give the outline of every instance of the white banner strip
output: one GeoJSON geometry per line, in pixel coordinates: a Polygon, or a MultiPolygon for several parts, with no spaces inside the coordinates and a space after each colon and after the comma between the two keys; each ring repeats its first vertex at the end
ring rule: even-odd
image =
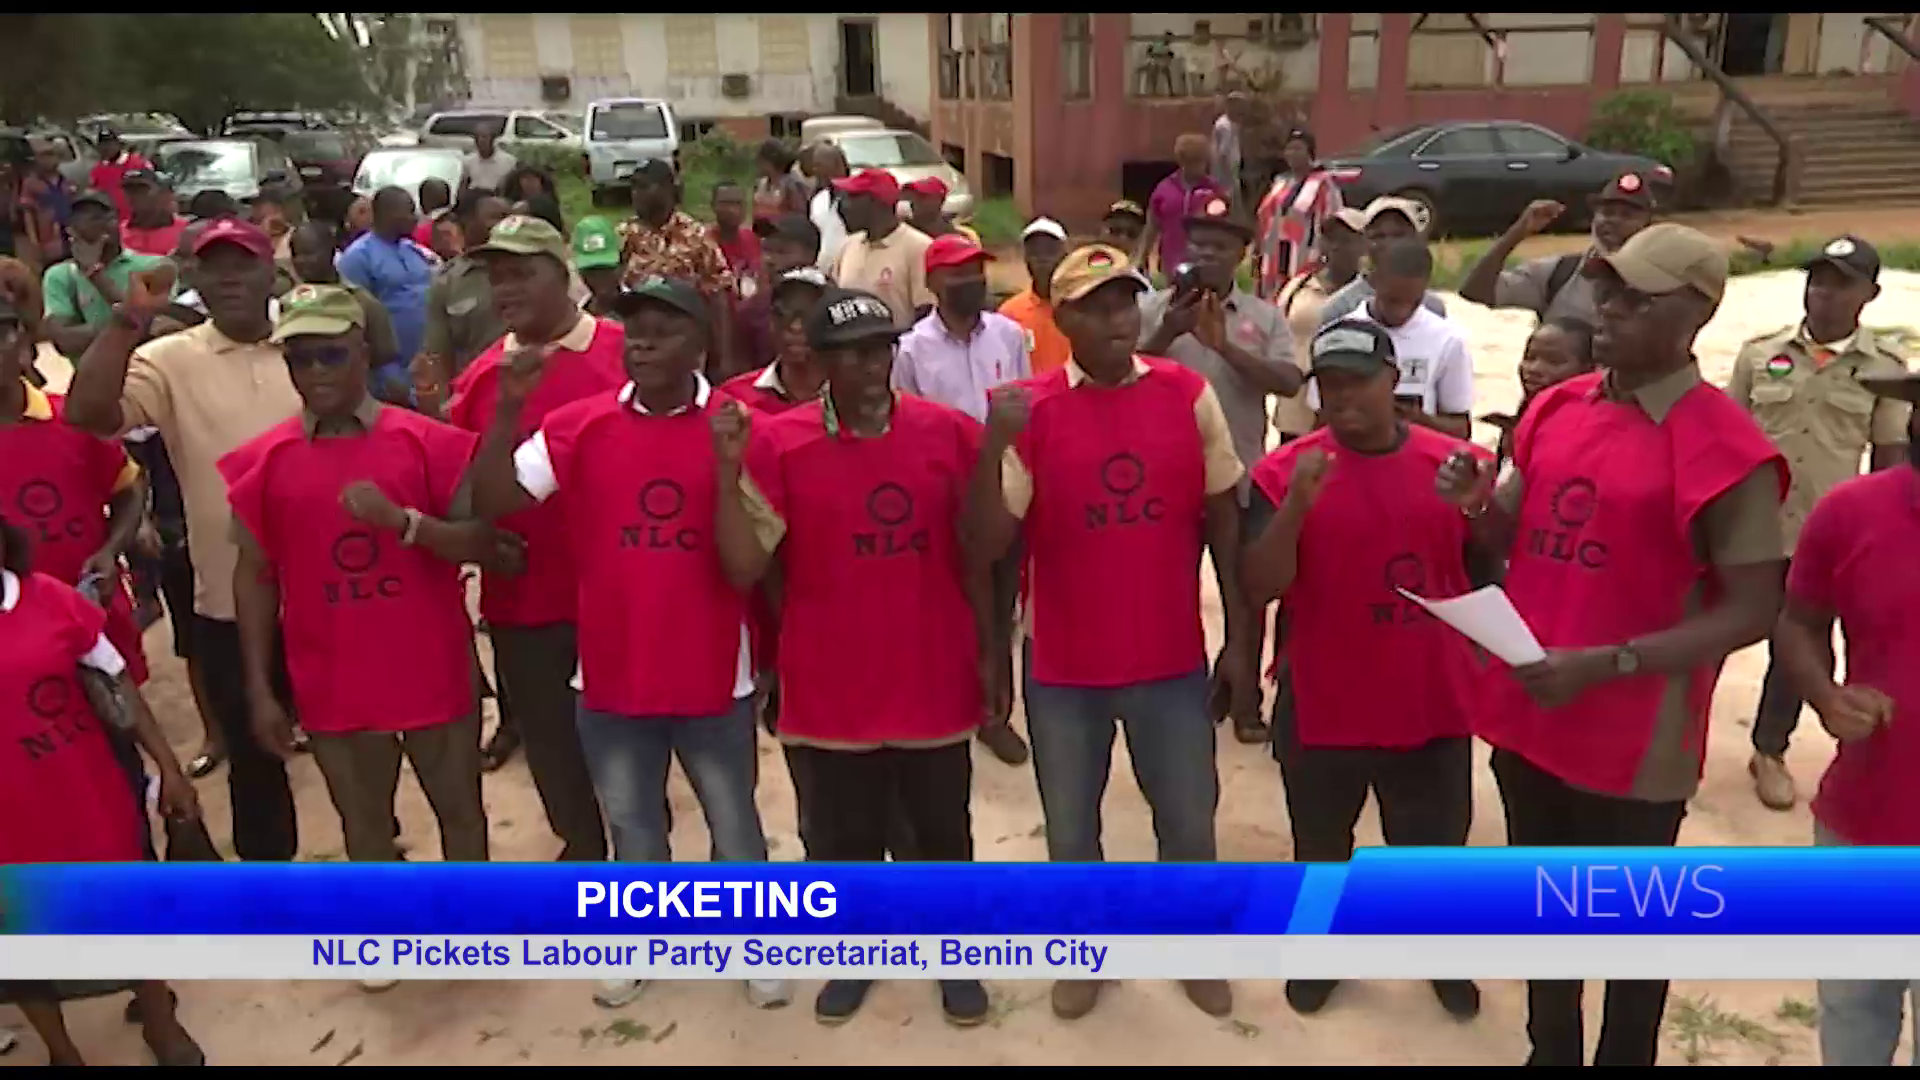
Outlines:
{"type": "Polygon", "coordinates": [[[1119,937],[1000,937],[560,937],[0,936],[0,979],[136,979],[309,980],[383,978],[431,980],[647,978],[672,980],[798,978],[1053,980],[1062,978],[1385,979],[1485,978],[1768,980],[1777,979],[1911,979],[1920,976],[1920,937],[1816,936],[1357,936],[1119,937]]]}

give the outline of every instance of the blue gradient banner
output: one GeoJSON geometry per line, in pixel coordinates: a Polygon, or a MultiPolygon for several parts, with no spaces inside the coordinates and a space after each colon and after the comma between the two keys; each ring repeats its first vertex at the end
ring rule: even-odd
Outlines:
{"type": "Polygon", "coordinates": [[[1367,849],[1346,866],[1290,864],[706,864],[202,864],[0,867],[0,930],[13,935],[313,935],[360,934],[1051,935],[1248,936],[1297,935],[1920,935],[1920,849],[1367,849]]]}

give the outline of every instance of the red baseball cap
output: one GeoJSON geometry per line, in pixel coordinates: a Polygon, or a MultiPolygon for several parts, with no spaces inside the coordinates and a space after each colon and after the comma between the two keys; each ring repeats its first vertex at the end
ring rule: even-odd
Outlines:
{"type": "Polygon", "coordinates": [[[832,180],[833,188],[850,195],[868,195],[888,203],[898,202],[900,195],[900,184],[887,170],[869,167],[849,177],[832,180]]]}
{"type": "Polygon", "coordinates": [[[251,223],[235,218],[222,218],[205,227],[193,242],[191,254],[198,256],[216,243],[231,243],[261,259],[270,260],[274,258],[274,245],[266,233],[251,223]]]}
{"type": "Polygon", "coordinates": [[[943,234],[933,239],[925,254],[925,268],[928,273],[938,269],[959,266],[976,261],[993,261],[994,257],[966,236],[959,234],[943,234]]]}
{"type": "Polygon", "coordinates": [[[904,190],[920,195],[939,198],[944,200],[950,193],[949,187],[939,177],[926,177],[904,185],[904,190]]]}

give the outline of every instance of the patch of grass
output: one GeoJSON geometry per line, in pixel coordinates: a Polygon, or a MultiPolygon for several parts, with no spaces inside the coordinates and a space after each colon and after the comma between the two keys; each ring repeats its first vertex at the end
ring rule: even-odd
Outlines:
{"type": "Polygon", "coordinates": [[[1026,222],[1010,196],[997,196],[976,201],[973,214],[965,222],[978,233],[982,246],[991,249],[1015,245],[1026,222]]]}
{"type": "Polygon", "coordinates": [[[1671,999],[1666,1014],[1666,1038],[1680,1051],[1689,1065],[1719,1060],[1727,1042],[1742,1043],[1766,1053],[1768,1064],[1775,1064],[1787,1046],[1781,1034],[1748,1017],[1719,1009],[1710,998],[1691,998],[1682,996],[1671,999]]]}
{"type": "Polygon", "coordinates": [[[1774,1015],[1776,1019],[1810,1029],[1817,1027],[1818,1011],[1814,1004],[1795,998],[1785,998],[1776,1009],[1774,1015]]]}
{"type": "MultiPolygon", "coordinates": [[[[1743,247],[1736,249],[1730,259],[1731,275],[1737,276],[1770,271],[1796,269],[1819,252],[1832,237],[1798,237],[1786,243],[1775,245],[1763,261],[1758,253],[1743,247]]],[[[1493,244],[1490,239],[1470,239],[1451,243],[1435,252],[1432,286],[1435,290],[1457,291],[1469,272],[1493,244]]],[[[1885,269],[1920,271],[1920,242],[1897,242],[1886,245],[1876,245],[1885,269]]],[[[1506,263],[1508,269],[1529,260],[1511,256],[1506,263]]]]}

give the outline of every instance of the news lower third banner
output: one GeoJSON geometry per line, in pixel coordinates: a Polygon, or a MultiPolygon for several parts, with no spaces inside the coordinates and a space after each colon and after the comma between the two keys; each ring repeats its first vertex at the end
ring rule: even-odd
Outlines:
{"type": "Polygon", "coordinates": [[[1321,978],[1920,978],[1920,849],[1367,849],[1348,864],[478,864],[134,864],[0,867],[0,979],[966,978],[1010,979],[1321,978]]]}

